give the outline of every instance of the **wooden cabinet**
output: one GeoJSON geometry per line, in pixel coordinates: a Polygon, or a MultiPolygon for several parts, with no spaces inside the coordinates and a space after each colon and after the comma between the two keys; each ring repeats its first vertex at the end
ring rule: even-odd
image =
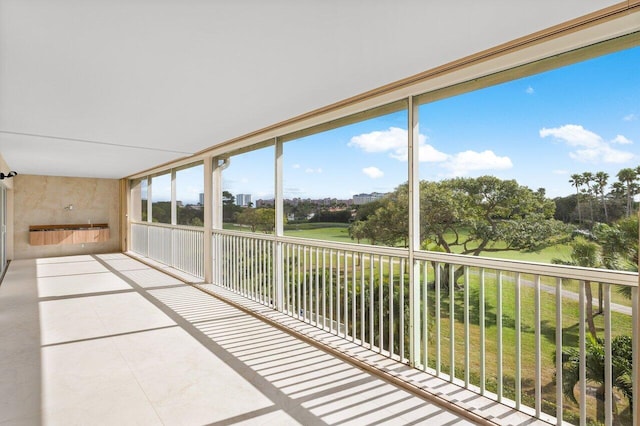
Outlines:
{"type": "Polygon", "coordinates": [[[101,242],[105,242],[109,240],[110,236],[108,224],[95,224],[91,225],[83,224],[69,224],[65,225],[37,225],[29,227],[29,245],[79,244],[101,242]]]}

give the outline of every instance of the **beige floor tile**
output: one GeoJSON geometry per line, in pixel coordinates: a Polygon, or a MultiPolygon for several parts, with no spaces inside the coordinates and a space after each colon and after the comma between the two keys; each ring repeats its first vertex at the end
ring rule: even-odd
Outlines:
{"type": "Polygon", "coordinates": [[[89,341],[45,347],[42,351],[42,397],[43,417],[46,424],[57,425],[84,424],[124,425],[145,424],[161,424],[159,418],[112,339],[98,339],[89,341]]]}
{"type": "Polygon", "coordinates": [[[84,275],[60,276],[46,277],[38,278],[38,293],[39,297],[50,297],[75,295],[122,290],[132,290],[131,286],[121,279],[109,272],[89,274],[84,275]]]}
{"type": "Polygon", "coordinates": [[[165,424],[204,424],[242,415],[247,412],[273,406],[272,402],[230,367],[181,329],[173,328],[125,336],[121,336],[116,339],[117,344],[139,382],[165,424]]]}
{"type": "Polygon", "coordinates": [[[69,276],[87,274],[109,272],[106,268],[94,259],[85,261],[78,261],[62,262],[61,260],[57,262],[49,261],[41,263],[38,263],[36,273],[38,278],[58,276],[69,276]]]}

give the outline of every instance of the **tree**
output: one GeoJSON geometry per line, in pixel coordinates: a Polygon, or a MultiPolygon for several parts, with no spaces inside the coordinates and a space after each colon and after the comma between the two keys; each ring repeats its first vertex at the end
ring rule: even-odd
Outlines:
{"type": "MultiPolygon", "coordinates": [[[[555,204],[544,196],[544,191],[535,191],[520,185],[514,180],[502,180],[490,175],[476,178],[456,178],[437,182],[421,181],[420,186],[420,202],[421,244],[449,253],[459,253],[477,256],[483,252],[526,249],[535,250],[553,242],[555,238],[566,232],[566,226],[553,218],[555,204]]],[[[382,200],[380,206],[366,220],[366,226],[373,241],[394,245],[402,242],[406,246],[408,239],[408,186],[404,183],[382,200]]],[[[464,268],[457,268],[454,277],[456,281],[464,272],[464,268]]],[[[449,273],[444,273],[443,278],[447,284],[449,273]]]]}
{"type": "Polygon", "coordinates": [[[582,222],[581,210],[580,201],[580,189],[583,183],[583,176],[579,174],[572,174],[570,179],[569,182],[570,183],[576,188],[577,206],[578,214],[578,223],[581,224],[582,222]]]}
{"type": "Polygon", "coordinates": [[[626,195],[626,215],[628,218],[631,214],[633,202],[633,197],[637,189],[637,185],[634,183],[638,176],[638,172],[636,169],[628,168],[622,168],[617,174],[618,180],[622,185],[625,191],[626,195]]]}
{"type": "MultiPolygon", "coordinates": [[[[552,263],[557,264],[561,264],[574,266],[591,267],[599,267],[601,264],[599,254],[599,247],[597,243],[587,240],[582,237],[578,237],[571,243],[572,249],[571,258],[570,262],[559,259],[552,259],[552,263]]],[[[592,337],[596,339],[597,335],[593,315],[593,299],[590,281],[585,281],[586,311],[586,319],[589,331],[592,337]]]]}
{"type": "Polygon", "coordinates": [[[595,181],[594,190],[600,197],[604,212],[605,218],[605,222],[608,222],[609,220],[606,201],[605,198],[605,191],[608,181],[609,176],[606,172],[600,171],[595,174],[595,181]]]}
{"type": "Polygon", "coordinates": [[[349,235],[352,240],[355,239],[359,245],[362,239],[366,238],[366,226],[365,222],[361,221],[355,221],[350,224],[348,229],[349,235]]]}
{"type": "Polygon", "coordinates": [[[593,189],[591,185],[594,180],[594,175],[590,172],[583,172],[582,177],[582,181],[586,188],[583,192],[587,195],[587,199],[589,207],[591,225],[594,221],[593,212],[593,205],[592,201],[593,195],[593,189]]]}
{"type": "Polygon", "coordinates": [[[421,239],[433,241],[447,252],[454,252],[476,256],[483,252],[527,249],[536,250],[548,244],[551,238],[560,234],[566,228],[560,223],[552,219],[555,208],[553,201],[545,198],[543,192],[535,192],[527,187],[519,185],[515,180],[504,180],[491,176],[484,176],[476,178],[459,178],[436,182],[421,182],[421,239]]]}
{"type": "Polygon", "coordinates": [[[273,232],[275,225],[275,210],[271,208],[247,208],[237,215],[236,219],[238,223],[249,226],[252,232],[260,230],[266,233],[273,232]]]}
{"type": "MultiPolygon", "coordinates": [[[[612,387],[619,389],[627,399],[633,413],[632,374],[632,339],[628,336],[618,336],[612,339],[612,387]]],[[[599,385],[596,395],[599,407],[598,412],[603,412],[602,408],[605,394],[604,390],[605,380],[605,357],[603,340],[589,335],[586,340],[586,360],[585,364],[587,381],[595,383],[599,385]]],[[[580,380],[580,361],[579,350],[574,347],[563,351],[563,366],[562,387],[564,395],[572,401],[577,403],[574,391],[575,386],[580,380]]]]}

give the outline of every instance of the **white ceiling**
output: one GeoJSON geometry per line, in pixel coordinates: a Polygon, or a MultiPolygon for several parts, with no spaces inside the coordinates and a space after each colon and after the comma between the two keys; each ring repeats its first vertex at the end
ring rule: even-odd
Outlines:
{"type": "Polygon", "coordinates": [[[12,169],[25,174],[119,178],[186,155],[471,54],[617,3],[609,0],[456,0],[121,0],[0,0],[0,153],[12,169]]]}

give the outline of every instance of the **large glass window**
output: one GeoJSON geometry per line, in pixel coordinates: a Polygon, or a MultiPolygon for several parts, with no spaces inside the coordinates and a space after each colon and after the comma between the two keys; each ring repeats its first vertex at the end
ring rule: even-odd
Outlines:
{"type": "Polygon", "coordinates": [[[275,174],[274,163],[274,146],[270,146],[233,156],[228,159],[228,167],[222,172],[223,182],[222,188],[223,218],[223,225],[225,229],[231,229],[254,232],[273,233],[275,228],[274,179],[275,174]]]}
{"type": "Polygon", "coordinates": [[[316,239],[406,247],[408,234],[407,159],[408,154],[407,109],[350,124],[284,143],[284,168],[283,172],[284,212],[287,220],[285,235],[316,239]]]}
{"type": "Polygon", "coordinates": [[[550,71],[422,105],[419,109],[421,136],[425,146],[420,158],[420,177],[422,181],[422,224],[424,248],[464,254],[545,262],[570,261],[572,233],[576,232],[588,238],[595,238],[635,211],[632,194],[638,184],[638,168],[640,152],[634,143],[640,136],[640,125],[637,99],[640,95],[640,46],[550,71]]]}
{"type": "Polygon", "coordinates": [[[171,174],[169,173],[164,174],[152,177],[151,181],[152,207],[152,222],[171,224],[171,174]]]}
{"type": "Polygon", "coordinates": [[[176,171],[176,193],[177,225],[204,226],[204,167],[202,163],[180,169],[176,171]]]}

